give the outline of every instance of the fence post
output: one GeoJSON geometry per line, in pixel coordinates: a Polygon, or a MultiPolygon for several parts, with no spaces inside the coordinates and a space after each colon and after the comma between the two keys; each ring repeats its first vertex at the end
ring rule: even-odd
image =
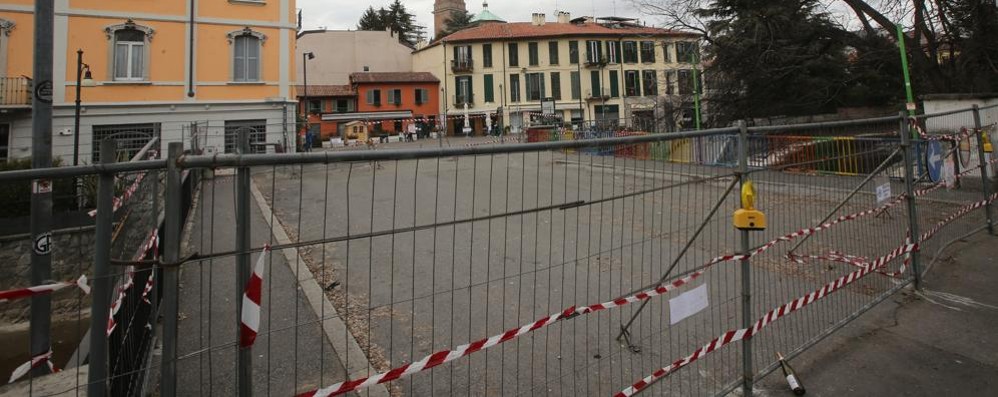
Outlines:
{"type": "MultiPolygon", "coordinates": [[[[115,174],[103,172],[99,176],[97,199],[97,212],[95,224],[95,247],[91,309],[92,317],[90,327],[89,367],[87,392],[89,396],[101,397],[107,394],[108,369],[107,330],[111,295],[110,252],[112,229],[115,174]]],[[[100,156],[102,164],[110,164],[116,161],[116,142],[112,138],[100,141],[100,156]]]]}
{"type": "Polygon", "coordinates": [[[178,317],[179,307],[179,282],[178,278],[179,268],[176,264],[179,260],[180,254],[180,244],[182,220],[181,175],[177,162],[183,151],[183,142],[171,142],[168,147],[168,155],[166,181],[165,220],[163,242],[163,261],[167,266],[163,267],[162,312],[164,319],[161,376],[161,391],[163,396],[174,397],[177,393],[176,386],[178,317]]]}
{"type": "MultiPolygon", "coordinates": [[[[749,258],[741,261],[742,327],[747,329],[752,326],[751,299],[751,271],[749,258]]],[[[754,373],[753,369],[752,338],[748,337],[742,340],[743,353],[743,396],[752,396],[754,373]]],[[[739,162],[739,179],[742,186],[747,182],[746,174],[748,170],[748,132],[746,124],[743,120],[738,122],[739,130],[738,150],[739,162]]],[[[740,251],[741,255],[746,255],[751,251],[749,230],[740,230],[740,251]]]]}
{"type": "MultiPolygon", "coordinates": [[[[977,141],[979,159],[981,166],[981,175],[983,192],[986,200],[990,199],[991,193],[989,175],[988,171],[989,161],[984,149],[984,141],[983,134],[985,133],[982,128],[979,105],[973,104],[974,131],[977,141]]],[[[989,234],[994,235],[994,231],[992,219],[992,203],[987,201],[985,208],[987,226],[989,234]]]]}
{"type": "MultiPolygon", "coordinates": [[[[235,226],[236,246],[236,293],[234,301],[236,305],[236,320],[234,324],[238,340],[240,334],[241,326],[243,296],[246,284],[250,276],[250,255],[248,251],[250,247],[250,171],[250,167],[238,167],[236,181],[236,222],[235,226]]],[[[238,364],[237,383],[240,396],[252,396],[252,354],[251,347],[240,347],[238,353],[238,364]]],[[[246,132],[238,135],[238,154],[247,156],[250,152],[250,133],[246,132]]]]}
{"type": "MultiPolygon", "coordinates": [[[[906,113],[902,111],[899,115],[900,123],[900,128],[901,146],[903,151],[904,169],[904,175],[908,215],[909,229],[912,243],[921,243],[916,204],[916,198],[914,195],[914,181],[916,177],[916,171],[912,160],[911,145],[911,137],[909,129],[909,120],[906,113]]],[[[921,288],[921,282],[920,259],[919,251],[916,250],[911,253],[912,271],[914,274],[915,286],[916,290],[921,288]]]]}

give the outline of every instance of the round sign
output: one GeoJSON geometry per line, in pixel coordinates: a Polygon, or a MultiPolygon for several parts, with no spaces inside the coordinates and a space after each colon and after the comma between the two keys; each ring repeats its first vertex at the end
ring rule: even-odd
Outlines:
{"type": "Polygon", "coordinates": [[[42,256],[50,254],[52,246],[51,241],[51,233],[44,233],[34,238],[33,248],[34,252],[38,255],[42,255],[42,256]]]}
{"type": "Polygon", "coordinates": [[[936,182],[940,181],[942,175],[943,159],[944,151],[942,143],[939,141],[929,141],[927,145],[926,155],[926,166],[928,177],[932,182],[936,182]]]}
{"type": "Polygon", "coordinates": [[[46,80],[36,84],[34,92],[35,97],[40,101],[44,103],[52,103],[52,98],[53,86],[52,81],[46,80]]]}

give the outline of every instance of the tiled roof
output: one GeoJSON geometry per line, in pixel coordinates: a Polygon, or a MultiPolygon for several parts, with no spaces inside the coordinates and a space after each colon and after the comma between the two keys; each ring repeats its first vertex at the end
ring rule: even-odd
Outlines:
{"type": "Polygon", "coordinates": [[[515,23],[496,23],[484,24],[453,33],[440,40],[449,43],[471,41],[556,37],[579,36],[653,36],[696,37],[696,33],[669,30],[660,28],[637,26],[629,27],[611,28],[595,23],[584,23],[578,24],[549,22],[539,26],[529,22],[519,22],[515,23]]]}
{"type": "MultiPolygon", "coordinates": [[[[355,96],[356,93],[351,85],[310,85],[308,87],[308,95],[311,97],[340,97],[355,96]]],[[[296,86],[296,91],[299,96],[303,97],[305,93],[305,90],[303,85],[296,86]]]]}
{"type": "Polygon", "coordinates": [[[350,78],[351,82],[355,84],[360,83],[439,83],[439,81],[433,74],[426,72],[362,72],[358,73],[351,73],[350,78]]]}

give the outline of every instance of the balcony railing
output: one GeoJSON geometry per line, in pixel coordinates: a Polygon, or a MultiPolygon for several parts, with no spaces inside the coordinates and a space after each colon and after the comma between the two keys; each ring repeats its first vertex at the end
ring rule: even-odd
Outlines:
{"type": "Polygon", "coordinates": [[[462,108],[466,103],[470,108],[474,103],[474,98],[473,94],[469,94],[465,95],[454,95],[453,97],[454,101],[453,101],[455,108],[462,108]]]}
{"type": "Polygon", "coordinates": [[[601,90],[591,90],[587,91],[587,94],[586,98],[589,100],[603,100],[608,99],[611,97],[609,89],[605,88],[601,90]]]}
{"type": "Polygon", "coordinates": [[[607,61],[605,57],[600,57],[595,54],[586,53],[586,56],[584,62],[585,66],[590,67],[603,67],[607,65],[607,61]]]}
{"type": "Polygon", "coordinates": [[[457,73],[473,72],[473,59],[469,57],[470,58],[460,58],[452,60],[452,71],[457,73]]]}
{"type": "Polygon", "coordinates": [[[0,106],[7,107],[27,107],[31,105],[32,101],[31,93],[32,89],[32,79],[25,77],[0,77],[0,106]]]}

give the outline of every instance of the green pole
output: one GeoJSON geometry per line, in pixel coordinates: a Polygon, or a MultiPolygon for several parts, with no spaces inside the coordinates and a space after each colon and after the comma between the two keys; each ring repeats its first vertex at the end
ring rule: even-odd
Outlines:
{"type": "Polygon", "coordinates": [[[904,34],[902,26],[900,24],[896,24],[898,43],[904,80],[907,99],[906,107],[909,114],[913,116],[915,112],[915,103],[909,70],[904,34]]]}
{"type": "Polygon", "coordinates": [[[695,126],[696,130],[701,130],[701,109],[700,104],[699,81],[698,62],[697,53],[693,52],[691,55],[691,62],[693,65],[693,81],[694,95],[695,117],[695,126]]]}

